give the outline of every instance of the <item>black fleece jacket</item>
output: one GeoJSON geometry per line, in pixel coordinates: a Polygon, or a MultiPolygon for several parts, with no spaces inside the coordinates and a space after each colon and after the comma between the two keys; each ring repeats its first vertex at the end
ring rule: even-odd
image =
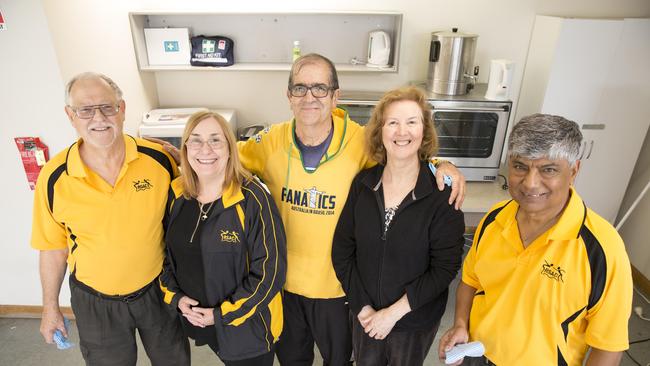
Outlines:
{"type": "Polygon", "coordinates": [[[380,182],[384,167],[379,165],[361,172],[355,177],[336,229],[333,242],[332,259],[337,276],[341,282],[353,313],[358,314],[364,305],[371,305],[376,311],[390,306],[406,293],[411,309],[395,326],[394,330],[411,330],[427,328],[440,320],[445,309],[448,295],[448,287],[460,268],[463,250],[464,214],[448,204],[450,190],[447,186],[442,192],[437,189],[435,180],[426,163],[421,163],[417,182],[413,191],[407,195],[399,207],[385,235],[384,230],[384,205],[383,190],[380,182]]]}

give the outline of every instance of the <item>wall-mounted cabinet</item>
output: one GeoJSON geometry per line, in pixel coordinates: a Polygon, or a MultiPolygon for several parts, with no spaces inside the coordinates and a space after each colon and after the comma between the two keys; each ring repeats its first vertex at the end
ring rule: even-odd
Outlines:
{"type": "Polygon", "coordinates": [[[173,70],[204,71],[208,70],[229,71],[287,71],[291,68],[293,41],[300,41],[302,55],[313,52],[323,54],[334,62],[339,72],[398,72],[402,14],[390,12],[365,13],[360,12],[302,13],[185,13],[135,12],[129,14],[136,55],[140,71],[162,71],[173,70]],[[188,65],[151,65],[148,58],[144,33],[144,28],[166,28],[189,28],[190,35],[216,35],[230,37],[234,42],[235,65],[226,67],[196,67],[188,65]],[[367,57],[369,33],[375,30],[382,30],[388,33],[391,41],[389,67],[374,68],[352,63],[353,58],[364,63],[367,57]]]}

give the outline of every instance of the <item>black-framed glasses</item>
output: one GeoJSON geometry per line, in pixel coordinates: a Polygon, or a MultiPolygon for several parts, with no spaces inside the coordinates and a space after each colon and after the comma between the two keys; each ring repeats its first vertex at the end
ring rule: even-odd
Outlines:
{"type": "Polygon", "coordinates": [[[205,141],[199,138],[190,138],[185,143],[186,147],[190,150],[196,151],[201,150],[206,142],[210,148],[214,151],[220,149],[224,147],[227,141],[217,138],[210,138],[205,141]]]}
{"type": "Polygon", "coordinates": [[[108,117],[116,115],[118,112],[120,107],[118,102],[118,104],[107,104],[95,105],[79,107],[75,107],[69,106],[78,118],[85,119],[90,119],[94,117],[96,110],[99,110],[104,116],[108,117]]]}
{"type": "Polygon", "coordinates": [[[314,84],[310,86],[302,84],[296,84],[289,87],[289,91],[291,96],[296,97],[304,97],[308,91],[311,91],[312,95],[317,98],[321,98],[326,97],[333,88],[325,84],[314,84]]]}

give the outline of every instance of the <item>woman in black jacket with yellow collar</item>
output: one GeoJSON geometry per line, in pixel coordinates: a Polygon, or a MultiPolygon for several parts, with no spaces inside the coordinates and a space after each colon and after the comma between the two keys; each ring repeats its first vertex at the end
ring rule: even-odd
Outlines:
{"type": "Polygon", "coordinates": [[[334,236],[332,259],[336,273],[346,293],[353,317],[352,322],[354,352],[357,365],[421,365],[431,346],[446,305],[449,285],[461,266],[464,226],[463,214],[449,205],[449,187],[441,192],[436,189],[436,182],[427,165],[429,159],[437,151],[437,139],[430,111],[424,94],[413,86],[388,92],[376,106],[366,131],[370,154],[379,164],[358,174],[352,184],[334,236]]]}
{"type": "Polygon", "coordinates": [[[172,182],[165,240],[167,253],[160,281],[166,302],[177,308],[182,318],[185,333],[199,345],[208,345],[227,366],[272,366],[274,357],[274,345],[282,330],[282,301],[280,291],[285,281],[286,265],[286,238],[278,211],[268,192],[243,169],[238,159],[235,138],[222,116],[211,112],[196,112],[188,121],[183,137],[181,164],[183,175],[172,182]]]}

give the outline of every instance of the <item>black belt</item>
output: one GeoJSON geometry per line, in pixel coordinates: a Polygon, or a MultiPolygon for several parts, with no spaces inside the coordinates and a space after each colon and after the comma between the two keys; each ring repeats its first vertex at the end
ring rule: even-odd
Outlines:
{"type": "Polygon", "coordinates": [[[121,301],[126,303],[130,303],[136,300],[146,293],[149,289],[156,281],[155,279],[144,287],[129,294],[123,295],[106,295],[79,281],[74,274],[70,274],[70,282],[72,283],[85,292],[103,299],[117,301],[121,301]]]}

